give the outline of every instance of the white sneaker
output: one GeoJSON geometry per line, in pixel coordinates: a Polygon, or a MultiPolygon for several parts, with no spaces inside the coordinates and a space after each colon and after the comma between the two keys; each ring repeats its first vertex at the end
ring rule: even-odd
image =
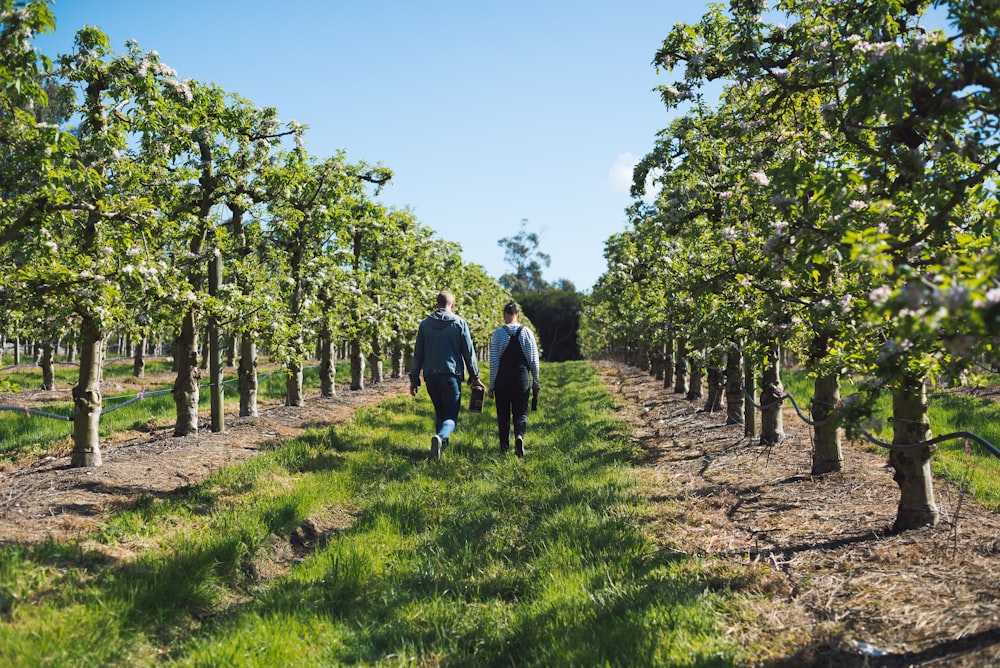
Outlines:
{"type": "Polygon", "coordinates": [[[435,460],[439,460],[441,456],[442,444],[442,440],[439,435],[435,435],[431,437],[430,452],[430,457],[435,460]]]}

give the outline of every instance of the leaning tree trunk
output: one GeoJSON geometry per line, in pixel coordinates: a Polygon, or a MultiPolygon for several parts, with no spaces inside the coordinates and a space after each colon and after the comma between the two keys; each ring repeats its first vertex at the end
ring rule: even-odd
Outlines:
{"type": "Polygon", "coordinates": [[[688,391],[688,378],[687,380],[688,369],[686,343],[684,338],[677,339],[674,369],[674,393],[679,394],[686,394],[688,391]]]}
{"type": "Polygon", "coordinates": [[[286,406],[300,407],[304,406],[303,375],[303,367],[302,363],[298,358],[286,364],[286,406]]]}
{"type": "Polygon", "coordinates": [[[703,362],[696,358],[689,359],[690,373],[690,384],[686,395],[686,399],[691,401],[700,400],[703,396],[703,389],[704,369],[703,362]]]}
{"type": "Polygon", "coordinates": [[[71,459],[71,467],[101,467],[102,461],[99,440],[99,426],[102,409],[101,383],[103,368],[103,333],[99,324],[91,316],[84,316],[81,327],[80,348],[80,361],[78,382],[72,391],[74,404],[73,431],[74,444],[71,459]]]}
{"type": "Polygon", "coordinates": [[[42,372],[42,390],[50,391],[55,389],[54,358],[55,349],[54,344],[51,340],[45,340],[41,345],[41,357],[40,361],[42,372]]]}
{"type": "Polygon", "coordinates": [[[328,326],[324,326],[323,330],[319,338],[319,355],[320,365],[319,370],[321,389],[321,396],[328,398],[336,395],[336,366],[335,345],[332,334],[328,326]]]}
{"type": "Polygon", "coordinates": [[[189,309],[184,316],[181,329],[174,343],[174,363],[177,373],[173,389],[173,394],[176,410],[176,421],[173,435],[179,437],[197,433],[199,428],[198,417],[201,371],[198,365],[198,351],[197,328],[193,311],[189,309]]]}
{"type": "Polygon", "coordinates": [[[355,391],[364,390],[364,376],[365,362],[362,350],[361,342],[359,338],[354,338],[350,343],[350,354],[351,381],[350,390],[355,391]]]}
{"type": "Polygon", "coordinates": [[[380,383],[384,380],[383,361],[382,357],[383,351],[382,339],[379,335],[372,336],[372,349],[368,357],[370,368],[371,377],[370,379],[372,384],[376,384],[380,383]]]}
{"type": "MultiPolygon", "coordinates": [[[[900,498],[893,530],[900,531],[938,524],[939,514],[934,498],[930,459],[935,449],[932,444],[904,450],[891,450],[888,461],[895,471],[893,478],[900,488],[900,498]]],[[[893,393],[893,405],[894,445],[914,445],[931,439],[925,380],[907,375],[893,393]]]]}
{"type": "Polygon", "coordinates": [[[257,350],[256,343],[250,335],[245,335],[241,338],[240,347],[240,354],[238,372],[238,376],[240,403],[240,409],[239,416],[244,417],[258,417],[257,401],[258,391],[257,360],[257,350]]]}
{"type": "Polygon", "coordinates": [[[781,385],[780,376],[779,347],[777,343],[771,342],[768,347],[766,355],[766,363],[762,379],[762,388],[760,396],[761,412],[761,431],[760,444],[765,445],[772,445],[780,443],[784,438],[782,407],[784,395],[781,385]]]}
{"type": "Polygon", "coordinates": [[[144,378],[146,342],[146,338],[142,336],[136,344],[134,352],[132,376],[136,378],[144,378]]]}
{"type": "Polygon", "coordinates": [[[726,424],[744,425],[744,418],[742,410],[743,398],[741,370],[742,362],[742,352],[740,347],[734,344],[730,346],[726,359],[726,366],[724,374],[726,403],[726,424]]]}

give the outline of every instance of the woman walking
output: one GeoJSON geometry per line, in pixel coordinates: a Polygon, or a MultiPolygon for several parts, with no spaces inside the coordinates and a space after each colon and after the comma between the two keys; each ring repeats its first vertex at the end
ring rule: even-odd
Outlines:
{"type": "Polygon", "coordinates": [[[490,349],[490,378],[488,395],[495,400],[501,452],[507,452],[510,447],[511,424],[513,424],[515,454],[519,457],[524,457],[524,441],[527,425],[529,395],[533,394],[536,401],[540,390],[539,377],[539,358],[537,344],[531,330],[519,324],[520,307],[513,299],[504,306],[503,313],[505,325],[498,328],[493,334],[490,349]]]}

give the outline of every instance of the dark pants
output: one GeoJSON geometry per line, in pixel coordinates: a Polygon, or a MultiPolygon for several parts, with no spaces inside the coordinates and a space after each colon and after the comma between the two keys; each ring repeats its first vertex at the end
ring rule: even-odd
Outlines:
{"type": "Polygon", "coordinates": [[[530,390],[530,380],[526,377],[516,377],[509,379],[498,379],[494,389],[494,394],[497,416],[500,444],[506,448],[510,446],[510,434],[512,421],[515,436],[525,436],[527,425],[527,418],[530,390]]]}
{"type": "Polygon", "coordinates": [[[461,382],[456,376],[444,375],[425,378],[425,384],[435,410],[435,431],[442,439],[447,440],[454,429],[456,425],[461,403],[461,382]]]}

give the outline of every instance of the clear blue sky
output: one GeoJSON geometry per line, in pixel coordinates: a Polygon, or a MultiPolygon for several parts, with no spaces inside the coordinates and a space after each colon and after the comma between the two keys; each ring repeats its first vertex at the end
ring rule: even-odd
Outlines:
{"type": "Polygon", "coordinates": [[[553,258],[544,275],[549,282],[564,277],[586,292],[604,270],[603,245],[609,235],[624,229],[631,165],[652,148],[657,132],[670,121],[654,87],[668,81],[649,63],[675,22],[697,22],[706,7],[702,0],[623,0],[619,2],[577,0],[438,1],[250,0],[55,0],[56,35],[36,42],[50,56],[70,50],[75,31],[85,24],[102,28],[120,54],[127,39],[135,39],[143,50],[154,50],[183,78],[213,82],[262,106],[276,106],[282,119],[307,124],[307,149],[321,159],[342,148],[351,161],[381,162],[394,171],[394,180],[378,198],[389,206],[411,207],[420,222],[462,246],[464,260],[481,264],[495,277],[507,271],[498,239],[516,234],[523,218],[541,237],[541,250],[553,258]]]}

